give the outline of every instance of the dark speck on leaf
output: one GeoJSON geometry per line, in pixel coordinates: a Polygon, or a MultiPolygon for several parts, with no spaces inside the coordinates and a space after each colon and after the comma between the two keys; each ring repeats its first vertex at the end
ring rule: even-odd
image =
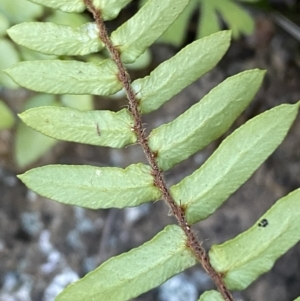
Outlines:
{"type": "Polygon", "coordinates": [[[261,227],[266,227],[268,224],[268,220],[267,219],[263,219],[259,222],[258,226],[261,227]]]}

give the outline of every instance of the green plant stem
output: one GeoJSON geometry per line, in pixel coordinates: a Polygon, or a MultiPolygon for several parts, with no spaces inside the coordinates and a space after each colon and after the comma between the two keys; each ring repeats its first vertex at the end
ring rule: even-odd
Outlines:
{"type": "Polygon", "coordinates": [[[131,85],[131,80],[129,75],[121,60],[119,51],[112,43],[107,33],[106,29],[100,10],[96,9],[91,0],[84,0],[88,10],[92,13],[99,30],[99,37],[105,45],[118,68],[119,72],[118,77],[125,90],[129,104],[129,108],[134,120],[134,125],[133,129],[137,136],[139,142],[152,169],[152,175],[154,179],[154,183],[161,192],[162,198],[166,201],[177,220],[179,225],[183,230],[187,237],[187,245],[201,264],[205,270],[210,276],[214,282],[217,288],[222,295],[225,301],[234,301],[231,293],[227,288],[223,280],[222,275],[216,272],[210,263],[209,257],[189,225],[186,220],[185,215],[184,208],[176,203],[171,195],[163,177],[162,171],[159,168],[156,159],[156,154],[150,149],[143,125],[141,115],[138,108],[138,101],[131,85]]]}

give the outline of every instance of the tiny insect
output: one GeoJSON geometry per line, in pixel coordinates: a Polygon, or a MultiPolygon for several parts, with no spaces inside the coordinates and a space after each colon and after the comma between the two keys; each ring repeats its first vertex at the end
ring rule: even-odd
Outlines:
{"type": "Polygon", "coordinates": [[[101,135],[99,125],[97,122],[96,127],[96,128],[98,136],[100,136],[101,135]]]}
{"type": "Polygon", "coordinates": [[[266,227],[268,224],[268,220],[267,219],[263,219],[259,222],[258,226],[261,227],[266,227]]]}

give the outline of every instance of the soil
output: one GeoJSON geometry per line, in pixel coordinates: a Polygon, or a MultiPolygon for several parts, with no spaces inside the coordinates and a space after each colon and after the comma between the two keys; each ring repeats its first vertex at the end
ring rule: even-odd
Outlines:
{"type": "MultiPolygon", "coordinates": [[[[168,214],[168,207],[161,201],[126,210],[111,209],[94,211],[63,205],[41,197],[28,190],[16,177],[22,171],[17,167],[13,158],[14,129],[0,132],[0,263],[0,301],[50,301],[64,286],[82,276],[110,257],[129,250],[147,241],[168,224],[176,222],[168,214]]],[[[221,63],[212,71],[187,88],[157,111],[145,116],[145,123],[148,130],[173,119],[195,103],[213,87],[227,77],[250,68],[260,68],[268,70],[262,87],[250,106],[238,119],[228,133],[201,151],[175,167],[165,175],[168,185],[176,183],[199,167],[217,147],[226,135],[252,117],[270,108],[283,103],[294,103],[300,99],[300,86],[299,43],[275,25],[271,19],[266,16],[257,17],[257,31],[253,36],[235,41],[221,63]]],[[[238,191],[231,196],[225,204],[206,220],[194,226],[199,238],[207,250],[213,244],[222,242],[234,237],[254,224],[264,212],[274,204],[276,200],[300,186],[300,118],[298,117],[284,142],[238,191]]],[[[277,261],[271,271],[260,277],[244,291],[234,293],[235,300],[252,301],[291,301],[300,295],[300,245],[298,244],[277,261]]],[[[95,147],[73,143],[61,142],[41,159],[33,164],[30,168],[52,163],[69,164],[83,164],[125,167],[132,163],[145,161],[143,154],[137,145],[121,150],[95,147]]],[[[195,297],[186,295],[180,300],[178,292],[192,284],[197,295],[214,286],[199,265],[184,272],[185,278],[170,290],[175,294],[164,297],[163,293],[166,288],[157,288],[132,300],[141,301],[170,301],[175,300],[196,301],[195,297]]],[[[174,54],[175,49],[165,45],[154,45],[152,49],[154,67],[174,54]]],[[[16,91],[12,94],[3,90],[0,96],[17,112],[25,92],[19,91],[20,98],[16,98],[16,91]]],[[[95,104],[97,108],[114,110],[123,105],[125,100],[96,99],[95,104]]]]}

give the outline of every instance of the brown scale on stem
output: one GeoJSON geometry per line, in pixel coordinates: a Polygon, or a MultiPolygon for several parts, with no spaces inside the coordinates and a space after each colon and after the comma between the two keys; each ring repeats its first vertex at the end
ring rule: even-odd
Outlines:
{"type": "Polygon", "coordinates": [[[95,8],[91,0],[84,0],[88,10],[92,13],[99,30],[99,37],[105,45],[110,54],[112,59],[116,64],[119,70],[118,77],[125,90],[129,104],[129,109],[134,119],[134,124],[133,129],[137,136],[137,139],[143,150],[148,162],[152,169],[153,182],[156,187],[161,191],[162,197],[168,204],[171,212],[176,218],[180,227],[182,228],[187,238],[187,247],[191,249],[197,259],[201,264],[206,272],[210,275],[220,293],[225,301],[234,301],[230,292],[224,283],[222,276],[214,270],[210,263],[209,257],[205,250],[197,239],[189,224],[187,222],[185,215],[185,208],[175,202],[168,189],[163,177],[163,175],[157,163],[157,153],[152,151],[149,146],[138,105],[140,104],[131,86],[131,79],[121,60],[119,50],[112,43],[107,33],[101,14],[100,10],[95,8]]]}

